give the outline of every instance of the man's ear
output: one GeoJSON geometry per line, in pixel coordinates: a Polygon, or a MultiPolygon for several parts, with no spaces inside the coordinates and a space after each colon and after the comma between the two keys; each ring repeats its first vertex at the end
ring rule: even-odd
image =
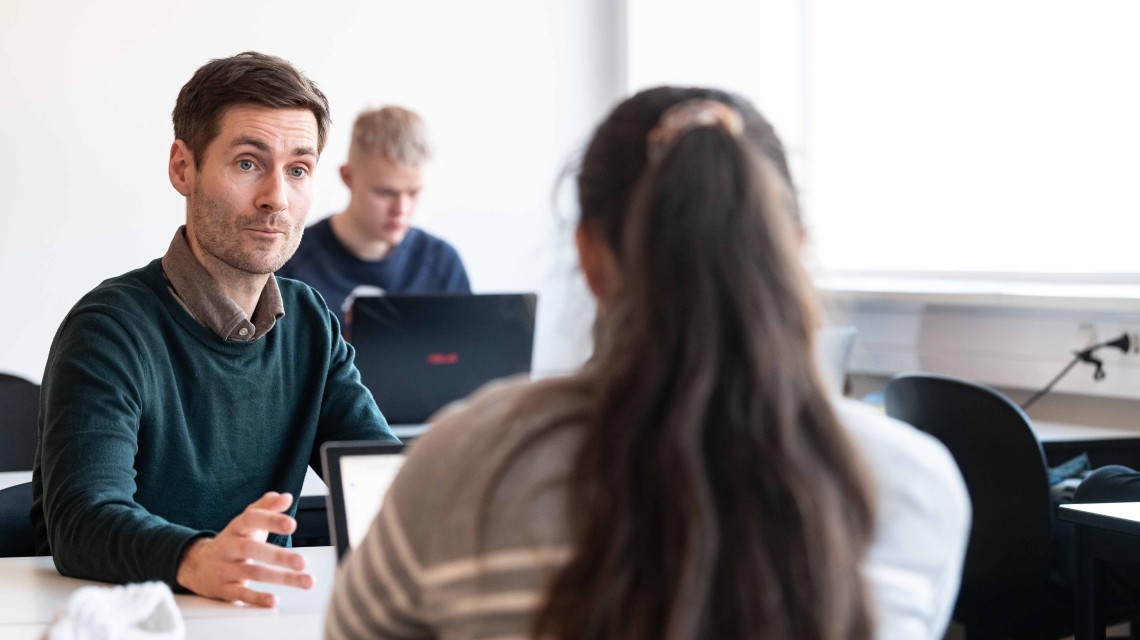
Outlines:
{"type": "Polygon", "coordinates": [[[190,196],[196,177],[196,166],[192,152],[182,140],[175,140],[171,147],[168,167],[169,179],[176,190],[185,197],[190,196]]]}
{"type": "Polygon", "coordinates": [[[340,166],[339,171],[342,181],[351,192],[352,186],[352,174],[350,165],[347,163],[340,166]]]}
{"type": "Polygon", "coordinates": [[[581,268],[591,293],[601,302],[606,302],[617,292],[620,282],[620,275],[616,258],[600,232],[592,227],[579,225],[576,231],[575,237],[581,268]]]}

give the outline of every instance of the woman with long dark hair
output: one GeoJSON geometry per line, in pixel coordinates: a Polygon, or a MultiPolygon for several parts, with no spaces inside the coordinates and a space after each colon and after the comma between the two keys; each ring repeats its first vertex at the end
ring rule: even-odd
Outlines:
{"type": "Polygon", "coordinates": [[[662,88],[640,93],[620,104],[595,132],[577,176],[581,214],[577,237],[582,269],[599,305],[594,358],[575,377],[493,385],[441,417],[413,448],[365,542],[354,551],[339,574],[327,622],[328,637],[529,637],[565,640],[751,638],[840,640],[876,637],[940,638],[956,591],[968,523],[968,500],[952,459],[935,441],[885,417],[832,403],[814,366],[813,338],[818,324],[810,282],[800,262],[795,194],[781,143],[768,123],[741,98],[714,90],[662,88]]]}

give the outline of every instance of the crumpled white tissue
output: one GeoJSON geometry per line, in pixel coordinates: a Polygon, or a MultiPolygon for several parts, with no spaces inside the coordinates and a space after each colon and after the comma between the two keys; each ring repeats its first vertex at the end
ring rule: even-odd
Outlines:
{"type": "Polygon", "coordinates": [[[161,582],[149,582],[111,587],[87,586],[76,590],[59,610],[41,640],[183,640],[185,633],[184,623],[169,586],[161,582]]]}

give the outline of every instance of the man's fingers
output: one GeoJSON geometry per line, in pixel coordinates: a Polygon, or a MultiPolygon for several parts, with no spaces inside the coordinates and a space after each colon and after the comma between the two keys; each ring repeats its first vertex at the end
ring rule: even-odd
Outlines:
{"type": "Polygon", "coordinates": [[[231,602],[244,602],[253,605],[267,608],[276,606],[277,599],[274,594],[259,592],[235,583],[230,583],[222,586],[220,595],[222,599],[231,602]]]}
{"type": "Polygon", "coordinates": [[[305,570],[307,563],[305,557],[298,553],[268,543],[248,541],[253,544],[245,545],[245,558],[298,571],[305,570]]]}
{"type": "Polygon", "coordinates": [[[249,506],[246,510],[253,509],[263,509],[278,512],[283,511],[289,508],[293,502],[293,498],[291,494],[287,493],[268,492],[249,506]]]}
{"type": "Polygon", "coordinates": [[[231,533],[241,536],[248,536],[259,530],[286,535],[292,534],[296,528],[296,521],[290,516],[272,511],[260,509],[248,509],[239,516],[233,520],[227,528],[231,533]]]}
{"type": "Polygon", "coordinates": [[[275,545],[250,539],[240,539],[233,539],[233,544],[226,550],[225,559],[234,562],[242,562],[246,560],[254,560],[298,571],[303,570],[307,563],[304,556],[275,545]]]}
{"type": "Polygon", "coordinates": [[[303,589],[310,589],[315,581],[312,575],[297,572],[278,569],[262,564],[246,563],[233,565],[234,578],[238,580],[250,580],[265,583],[276,584],[303,589]]]}

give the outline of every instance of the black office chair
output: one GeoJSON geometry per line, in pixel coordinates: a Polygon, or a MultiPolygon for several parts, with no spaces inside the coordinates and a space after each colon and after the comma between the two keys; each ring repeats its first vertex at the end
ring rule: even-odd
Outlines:
{"type": "Polygon", "coordinates": [[[24,557],[34,555],[34,529],[30,514],[32,506],[32,484],[28,482],[0,490],[0,557],[24,557]]]}
{"type": "Polygon", "coordinates": [[[973,508],[973,522],[959,596],[953,618],[966,627],[969,638],[1047,638],[1052,640],[1072,633],[1074,595],[1047,580],[1053,522],[1047,466],[1041,446],[1026,414],[1004,395],[988,387],[963,380],[930,374],[901,374],[888,382],[884,394],[887,414],[934,436],[950,450],[965,480],[973,508]]]}
{"type": "Polygon", "coordinates": [[[0,472],[19,471],[30,471],[33,465],[37,436],[37,425],[40,386],[20,378],[6,374],[0,374],[0,439],[4,444],[0,449],[0,472]]]}

